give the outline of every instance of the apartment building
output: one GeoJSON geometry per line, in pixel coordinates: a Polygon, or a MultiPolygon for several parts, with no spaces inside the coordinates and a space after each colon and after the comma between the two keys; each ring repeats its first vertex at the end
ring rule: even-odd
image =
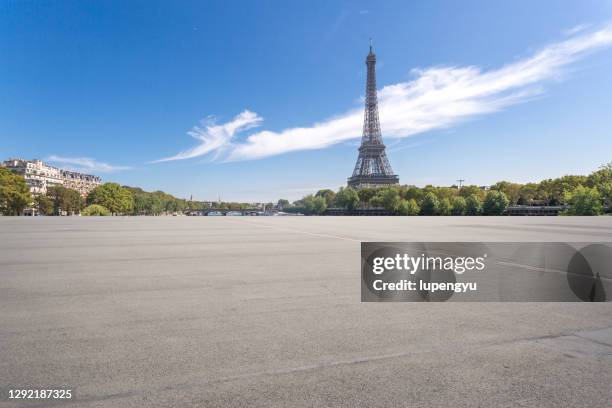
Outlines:
{"type": "Polygon", "coordinates": [[[52,186],[58,185],[77,190],[82,196],[86,196],[92,189],[101,184],[101,179],[97,176],[71,171],[60,169],[46,164],[40,160],[9,159],[3,162],[2,166],[7,168],[14,172],[23,176],[30,189],[31,193],[35,195],[46,194],[48,188],[52,186]]]}

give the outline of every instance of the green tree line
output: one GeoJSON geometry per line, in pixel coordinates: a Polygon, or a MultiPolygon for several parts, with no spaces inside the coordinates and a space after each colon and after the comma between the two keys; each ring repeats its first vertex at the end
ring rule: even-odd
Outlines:
{"type": "Polygon", "coordinates": [[[139,188],[124,186],[112,182],[103,184],[95,188],[84,198],[75,190],[61,186],[49,186],[45,195],[32,196],[23,176],[14,173],[7,169],[0,167],[0,215],[21,215],[26,208],[35,208],[43,215],[73,215],[77,214],[86,215],[157,215],[168,213],[181,212],[189,208],[204,208],[207,204],[200,202],[190,202],[184,199],[180,199],[161,191],[147,192],[139,188]]]}
{"type": "MultiPolygon", "coordinates": [[[[329,189],[319,190],[316,194],[306,196],[290,204],[288,200],[280,199],[276,205],[286,211],[321,214],[331,207],[352,210],[363,208],[383,208],[391,214],[406,215],[501,215],[509,205],[567,205],[566,215],[598,215],[603,213],[605,208],[610,206],[612,201],[612,162],[601,167],[587,176],[569,175],[554,179],[547,179],[540,182],[523,184],[501,181],[492,185],[488,191],[472,185],[459,188],[455,186],[445,187],[428,186],[421,188],[413,186],[398,186],[383,188],[354,190],[350,188],[342,188],[336,192],[329,189]]],[[[209,203],[180,199],[161,191],[148,192],[136,187],[122,186],[116,183],[105,183],[92,190],[84,200],[77,191],[61,186],[48,187],[46,195],[32,196],[23,177],[0,167],[0,215],[19,215],[27,207],[35,207],[44,215],[74,214],[91,215],[158,215],[183,211],[187,209],[200,210],[211,208],[209,203]]],[[[212,209],[241,210],[252,207],[249,203],[220,202],[212,204],[212,209]]],[[[265,208],[270,208],[274,205],[268,202],[265,208]]]]}
{"type": "Polygon", "coordinates": [[[422,188],[414,186],[396,186],[373,189],[369,188],[354,190],[350,188],[341,188],[336,192],[329,189],[319,190],[315,195],[308,195],[294,202],[286,211],[301,212],[308,214],[322,214],[329,208],[340,208],[346,210],[381,208],[392,214],[401,215],[501,215],[509,205],[564,205],[568,207],[564,215],[601,215],[605,208],[610,206],[612,199],[612,163],[601,167],[588,176],[576,175],[569,175],[554,179],[547,179],[540,182],[523,184],[501,181],[496,183],[486,190],[474,185],[463,186],[439,187],[429,185],[422,188]]]}

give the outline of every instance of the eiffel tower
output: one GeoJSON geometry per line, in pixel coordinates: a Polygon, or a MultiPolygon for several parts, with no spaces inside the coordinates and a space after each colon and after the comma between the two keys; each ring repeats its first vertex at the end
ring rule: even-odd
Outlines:
{"type": "Polygon", "coordinates": [[[376,57],[372,49],[372,44],[370,39],[370,49],[366,59],[367,71],[367,77],[364,121],[362,139],[358,157],[352,176],[348,180],[348,186],[355,189],[380,187],[399,184],[399,176],[394,174],[385,152],[385,146],[383,143],[379,120],[377,97],[375,69],[376,57]]]}

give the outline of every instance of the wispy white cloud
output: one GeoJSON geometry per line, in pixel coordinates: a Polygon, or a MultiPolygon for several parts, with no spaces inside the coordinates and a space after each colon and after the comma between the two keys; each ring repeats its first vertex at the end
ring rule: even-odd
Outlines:
{"type": "Polygon", "coordinates": [[[222,153],[223,149],[229,147],[231,140],[238,132],[250,129],[259,125],[264,120],[255,113],[245,110],[236,116],[230,121],[221,125],[217,125],[214,118],[210,117],[202,120],[201,125],[193,127],[188,133],[192,137],[201,142],[198,146],[169,157],[158,160],[155,162],[161,162],[195,158],[209,153],[215,151],[217,155],[222,153]]]}
{"type": "Polygon", "coordinates": [[[563,31],[563,34],[567,36],[571,36],[579,33],[580,32],[584,31],[590,27],[590,25],[588,24],[579,24],[569,29],[563,31]]]}
{"type": "MultiPolygon", "coordinates": [[[[515,104],[527,101],[543,93],[545,81],[560,80],[564,67],[592,52],[612,45],[612,24],[586,33],[582,27],[573,35],[563,41],[548,45],[532,56],[510,63],[499,68],[485,71],[475,66],[459,67],[436,67],[412,70],[413,80],[386,86],[379,91],[379,103],[381,123],[385,137],[404,138],[428,131],[449,127],[468,119],[501,110],[515,104]]],[[[195,132],[203,144],[165,160],[177,160],[201,156],[214,151],[215,157],[230,161],[256,159],[300,150],[319,149],[360,137],[363,117],[362,109],[353,109],[343,114],[307,127],[296,127],[278,131],[263,130],[250,135],[242,141],[233,141],[236,133],[260,124],[261,118],[252,112],[246,111],[224,125],[208,126],[195,132]]]]}
{"type": "Polygon", "coordinates": [[[433,143],[433,139],[428,139],[426,140],[422,140],[410,143],[405,143],[401,141],[398,141],[397,144],[387,145],[387,152],[391,153],[413,148],[419,147],[425,145],[433,143]]]}
{"type": "Polygon", "coordinates": [[[45,160],[52,163],[74,171],[84,172],[107,173],[131,169],[131,167],[125,166],[112,165],[107,163],[97,161],[94,159],[85,157],[73,158],[62,157],[53,155],[46,158],[45,160]]]}

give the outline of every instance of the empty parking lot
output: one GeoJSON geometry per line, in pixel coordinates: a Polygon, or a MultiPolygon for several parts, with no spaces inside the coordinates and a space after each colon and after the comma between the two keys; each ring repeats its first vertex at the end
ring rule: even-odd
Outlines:
{"type": "MultiPolygon", "coordinates": [[[[360,241],[612,241],[612,217],[585,218],[439,217],[130,217],[88,218],[82,217],[0,218],[0,385],[4,388],[73,388],[75,396],[73,402],[52,402],[82,407],[231,406],[610,406],[612,375],[612,303],[360,303],[360,241]]],[[[47,402],[29,401],[29,405],[49,406],[47,402]]],[[[21,406],[4,399],[0,406],[21,406]]]]}

